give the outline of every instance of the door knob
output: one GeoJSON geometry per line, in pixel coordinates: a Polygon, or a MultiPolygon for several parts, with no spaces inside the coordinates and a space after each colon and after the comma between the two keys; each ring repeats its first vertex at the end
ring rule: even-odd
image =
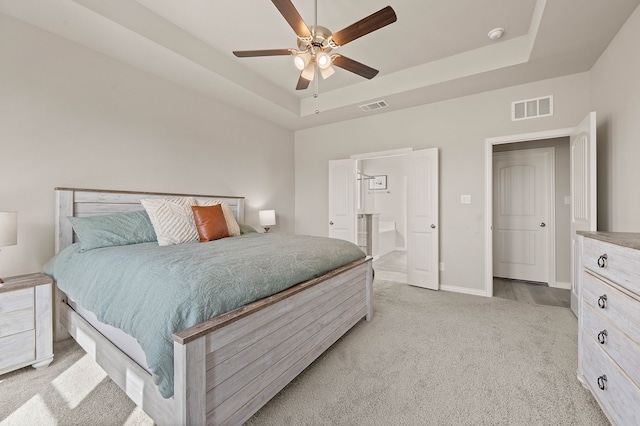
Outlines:
{"type": "Polygon", "coordinates": [[[539,226],[542,227],[546,227],[546,223],[542,222],[541,222],[539,226]]]}
{"type": "Polygon", "coordinates": [[[335,223],[332,221],[330,221],[329,224],[332,225],[335,223]]]}
{"type": "Polygon", "coordinates": [[[433,229],[437,228],[436,227],[435,224],[431,224],[430,228],[431,227],[433,229]]]}

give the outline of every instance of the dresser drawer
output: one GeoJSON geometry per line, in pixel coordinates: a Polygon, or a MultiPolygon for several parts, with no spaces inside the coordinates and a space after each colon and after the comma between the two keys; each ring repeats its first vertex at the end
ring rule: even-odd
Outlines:
{"type": "Polygon", "coordinates": [[[7,368],[22,364],[35,360],[35,330],[31,330],[0,338],[0,348],[3,348],[0,352],[0,373],[7,368]]]}
{"type": "Polygon", "coordinates": [[[609,321],[614,324],[629,337],[637,343],[640,343],[640,302],[616,289],[588,272],[583,275],[582,299],[584,303],[592,307],[609,321]]]}
{"type": "Polygon", "coordinates": [[[614,425],[640,425],[640,391],[616,365],[590,336],[583,333],[583,343],[584,367],[583,376],[586,382],[614,425]]]}
{"type": "Polygon", "coordinates": [[[583,266],[627,289],[639,295],[640,295],[640,257],[637,250],[588,238],[583,238],[583,266]]]}
{"type": "Polygon", "coordinates": [[[25,289],[17,290],[1,293],[0,294],[0,314],[27,308],[34,308],[34,288],[26,288],[25,289]]]}
{"type": "Polygon", "coordinates": [[[621,331],[602,316],[592,307],[588,305],[583,305],[583,332],[590,337],[597,341],[598,345],[610,356],[638,387],[640,387],[640,353],[640,346],[631,340],[621,331]]]}
{"type": "Polygon", "coordinates": [[[4,313],[0,312],[0,337],[3,337],[14,334],[33,329],[34,327],[34,308],[24,308],[26,309],[16,310],[4,313]]]}

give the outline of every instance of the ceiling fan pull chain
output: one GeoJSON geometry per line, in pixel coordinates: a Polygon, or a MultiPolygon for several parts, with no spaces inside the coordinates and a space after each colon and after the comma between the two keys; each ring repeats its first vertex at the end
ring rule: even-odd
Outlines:
{"type": "Polygon", "coordinates": [[[315,92],[313,95],[315,102],[316,109],[315,110],[315,114],[319,114],[318,100],[319,94],[319,74],[318,76],[319,70],[317,65],[316,63],[315,70],[315,76],[314,80],[315,88],[315,92]]]}

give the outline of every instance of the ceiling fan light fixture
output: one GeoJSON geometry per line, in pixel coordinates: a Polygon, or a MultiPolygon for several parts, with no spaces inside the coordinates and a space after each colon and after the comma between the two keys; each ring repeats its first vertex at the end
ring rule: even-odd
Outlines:
{"type": "Polygon", "coordinates": [[[297,69],[301,71],[305,69],[309,63],[311,59],[311,55],[307,50],[306,52],[302,52],[295,55],[294,60],[294,64],[297,69]]]}
{"type": "Polygon", "coordinates": [[[320,69],[320,72],[323,79],[326,79],[335,73],[335,72],[334,68],[330,66],[330,67],[324,69],[320,69]]]}
{"type": "Polygon", "coordinates": [[[315,64],[311,62],[309,63],[308,63],[306,67],[302,70],[301,77],[311,82],[314,78],[315,70],[315,64]]]}
{"type": "Polygon", "coordinates": [[[332,64],[331,57],[325,52],[323,51],[316,54],[316,61],[320,69],[323,70],[328,69],[331,65],[332,64]]]}

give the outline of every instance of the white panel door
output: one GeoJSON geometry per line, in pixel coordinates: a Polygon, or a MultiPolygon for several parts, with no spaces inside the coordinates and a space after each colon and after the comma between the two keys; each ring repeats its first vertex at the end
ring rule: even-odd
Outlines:
{"type": "Polygon", "coordinates": [[[580,231],[597,231],[597,197],[596,174],[596,112],[591,112],[573,131],[570,138],[571,186],[571,258],[572,262],[571,275],[571,309],[578,317],[578,298],[580,286],[582,263],[579,237],[575,232],[580,231]]]}
{"type": "Polygon", "coordinates": [[[435,290],[439,290],[439,230],[438,215],[439,211],[438,196],[438,148],[415,151],[407,153],[407,284],[435,290]]]}
{"type": "Polygon", "coordinates": [[[543,148],[494,153],[493,158],[494,223],[493,234],[493,272],[496,277],[549,283],[549,241],[553,215],[551,211],[553,152],[552,148],[543,148]]]}
{"type": "Polygon", "coordinates": [[[332,238],[337,238],[356,243],[356,211],[355,188],[357,179],[356,170],[356,160],[350,159],[336,160],[329,161],[329,230],[328,235],[332,238]]]}

